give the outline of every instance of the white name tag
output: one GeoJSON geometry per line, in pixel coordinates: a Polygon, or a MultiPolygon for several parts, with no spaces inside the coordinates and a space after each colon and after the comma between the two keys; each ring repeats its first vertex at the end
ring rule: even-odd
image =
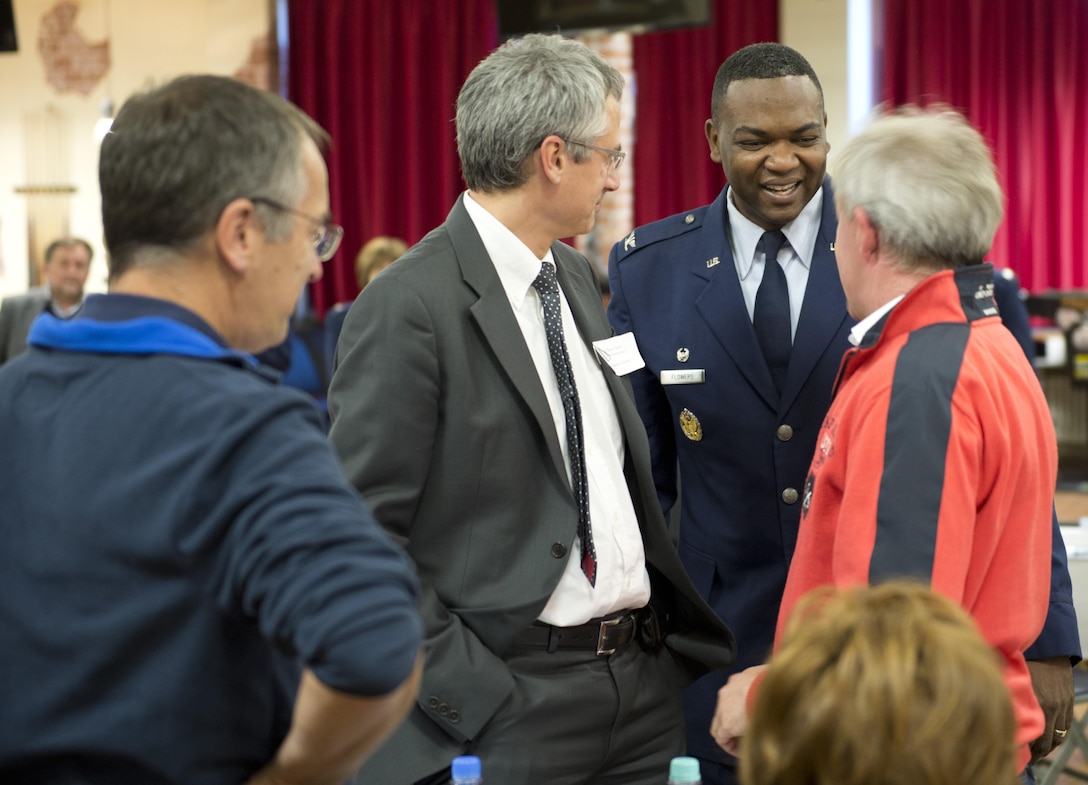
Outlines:
{"type": "Polygon", "coordinates": [[[660,381],[662,385],[701,384],[705,383],[705,369],[686,369],[682,370],[662,370],[660,373],[660,381]]]}
{"type": "Polygon", "coordinates": [[[598,356],[605,361],[617,376],[624,376],[634,371],[645,367],[645,362],[640,353],[632,333],[629,332],[606,339],[594,341],[592,345],[598,356]]]}

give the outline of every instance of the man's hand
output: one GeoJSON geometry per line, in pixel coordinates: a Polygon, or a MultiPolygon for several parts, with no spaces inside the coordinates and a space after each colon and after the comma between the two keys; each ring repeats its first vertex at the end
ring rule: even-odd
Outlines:
{"type": "Polygon", "coordinates": [[[1060,656],[1037,660],[1028,660],[1027,663],[1035,694],[1043,710],[1045,717],[1044,731],[1040,737],[1031,744],[1033,762],[1043,758],[1064,741],[1065,732],[1070,728],[1073,717],[1074,691],[1072,672],[1069,657],[1060,656]]]}
{"type": "Polygon", "coordinates": [[[400,685],[384,696],[362,697],[342,692],[325,685],[309,670],[304,671],[296,696],[292,725],[272,760],[248,780],[246,785],[339,785],[349,780],[364,760],[390,736],[414,705],[421,683],[423,655],[420,651],[411,673],[400,685]]]}
{"type": "Polygon", "coordinates": [[[717,744],[728,753],[735,756],[739,754],[740,741],[747,729],[748,721],[747,704],[748,694],[754,681],[765,671],[766,665],[758,665],[732,675],[718,693],[718,700],[710,731],[717,744]]]}

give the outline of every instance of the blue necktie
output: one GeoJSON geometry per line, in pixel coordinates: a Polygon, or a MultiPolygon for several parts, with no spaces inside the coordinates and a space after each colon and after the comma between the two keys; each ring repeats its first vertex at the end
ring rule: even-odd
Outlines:
{"type": "Polygon", "coordinates": [[[582,548],[581,567],[591,584],[595,586],[597,562],[590,524],[588,497],[588,486],[583,443],[583,433],[579,398],[563,334],[559,292],[554,265],[544,261],[540,273],[531,285],[540,293],[543,306],[544,322],[550,357],[561,395],[565,417],[568,452],[571,469],[572,487],[578,510],[578,533],[582,548]]]}
{"type": "Polygon", "coordinates": [[[778,253],[785,241],[784,234],[779,230],[764,233],[761,240],[764,249],[765,261],[763,278],[757,292],[753,318],[753,325],[761,348],[777,389],[780,393],[787,369],[792,346],[789,292],[783,268],[777,261],[778,253]]]}

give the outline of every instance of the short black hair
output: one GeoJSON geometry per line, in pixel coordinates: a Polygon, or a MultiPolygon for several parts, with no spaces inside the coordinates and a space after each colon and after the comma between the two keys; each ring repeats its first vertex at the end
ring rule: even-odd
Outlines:
{"type": "Polygon", "coordinates": [[[723,100],[730,84],[735,81],[750,79],[770,79],[791,76],[806,76],[815,84],[822,108],[824,99],[821,85],[810,63],[797,51],[782,44],[771,42],[763,42],[747,46],[731,54],[719,68],[713,86],[711,104],[711,117],[715,126],[720,126],[723,100]]]}

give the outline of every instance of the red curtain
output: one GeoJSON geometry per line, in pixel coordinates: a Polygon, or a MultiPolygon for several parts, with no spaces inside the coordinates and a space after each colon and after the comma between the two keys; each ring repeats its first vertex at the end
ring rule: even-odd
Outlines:
{"type": "Polygon", "coordinates": [[[336,220],[345,226],[344,241],[336,256],[326,264],[324,279],[310,289],[315,312],[322,315],[331,304],[355,298],[354,259],[360,247],[374,235],[397,235],[411,244],[442,222],[463,186],[457,157],[453,121],[458,90],[472,68],[499,44],[493,0],[459,0],[445,3],[432,0],[288,0],[288,97],[328,130],[334,141],[329,162],[331,206],[336,220]]]}
{"type": "Polygon", "coordinates": [[[1088,123],[1088,4],[1081,0],[884,0],[882,99],[893,104],[945,102],[961,109],[991,143],[1007,200],[1006,219],[999,230],[990,258],[996,265],[1012,267],[1028,290],[1085,288],[1088,259],[1088,202],[1086,138],[1088,123]]]}
{"type": "Polygon", "coordinates": [[[721,63],[736,50],[750,43],[778,40],[778,4],[764,0],[713,0],[713,24],[706,28],[649,33],[635,37],[633,44],[634,87],[636,103],[634,160],[635,224],[640,225],[712,201],[725,184],[721,166],[710,161],[704,130],[705,120],[710,117],[710,99],[714,78],[721,63]]]}

